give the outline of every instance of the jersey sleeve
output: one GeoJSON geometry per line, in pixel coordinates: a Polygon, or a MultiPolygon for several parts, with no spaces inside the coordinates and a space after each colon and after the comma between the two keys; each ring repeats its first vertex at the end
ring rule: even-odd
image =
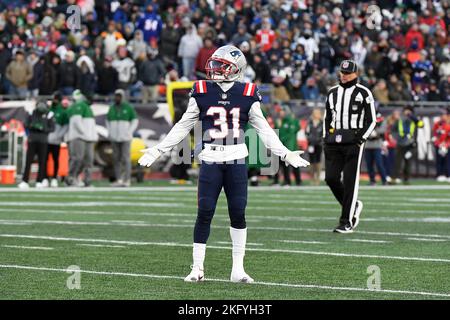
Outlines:
{"type": "Polygon", "coordinates": [[[199,118],[200,111],[197,104],[196,100],[192,97],[191,97],[186,111],[183,115],[179,122],[175,124],[163,141],[156,146],[158,150],[164,153],[173,149],[177,145],[186,137],[197,122],[199,118]]]}
{"type": "Polygon", "coordinates": [[[263,114],[261,108],[260,102],[259,101],[252,104],[249,114],[249,123],[255,128],[258,135],[267,149],[271,150],[274,154],[278,156],[283,158],[287,154],[289,150],[284,146],[275,132],[270,126],[263,114]]]}

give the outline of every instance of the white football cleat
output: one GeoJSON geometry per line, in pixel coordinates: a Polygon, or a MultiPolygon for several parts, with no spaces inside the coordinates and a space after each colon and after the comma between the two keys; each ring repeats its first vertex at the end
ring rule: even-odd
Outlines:
{"type": "Polygon", "coordinates": [[[204,275],[204,271],[198,267],[197,266],[193,266],[195,267],[192,267],[192,271],[190,273],[184,280],[186,282],[200,282],[205,280],[204,275]]]}
{"type": "Polygon", "coordinates": [[[254,281],[255,280],[248,275],[248,274],[243,271],[239,272],[232,272],[231,275],[230,280],[231,282],[240,283],[253,283],[254,281]]]}
{"type": "Polygon", "coordinates": [[[50,186],[53,188],[57,188],[58,186],[58,180],[56,179],[51,179],[50,186]]]}
{"type": "Polygon", "coordinates": [[[43,179],[41,183],[43,185],[41,186],[45,188],[49,187],[49,183],[48,179],[43,179]]]}
{"type": "Polygon", "coordinates": [[[21,189],[28,189],[30,188],[28,183],[24,181],[22,181],[22,182],[18,184],[18,188],[21,189]]]}

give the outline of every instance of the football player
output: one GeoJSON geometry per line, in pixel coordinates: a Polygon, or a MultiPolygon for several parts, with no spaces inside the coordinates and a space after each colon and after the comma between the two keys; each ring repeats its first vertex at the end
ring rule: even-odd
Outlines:
{"type": "Polygon", "coordinates": [[[289,151],[281,142],[266,120],[261,110],[261,97],[255,84],[241,82],[247,63],[243,53],[235,46],[227,45],[217,49],[206,63],[207,80],[197,81],[193,86],[187,109],[181,119],[171,130],[162,142],[155,147],[143,150],[144,154],[138,161],[140,165],[149,167],[164,153],[170,151],[186,137],[197,122],[201,120],[202,130],[202,150],[199,155],[201,163],[198,182],[198,212],[194,230],[193,259],[192,271],[184,280],[188,282],[204,281],[204,264],[206,245],[210,232],[210,226],[220,192],[223,187],[227,198],[230,221],[230,234],[232,242],[232,268],[230,281],[250,283],[254,281],[244,270],[244,261],[247,233],[245,214],[247,199],[248,178],[245,159],[248,155],[243,129],[248,123],[253,126],[266,147],[288,164],[296,168],[309,166],[309,162],[300,157],[303,151],[289,151]]]}

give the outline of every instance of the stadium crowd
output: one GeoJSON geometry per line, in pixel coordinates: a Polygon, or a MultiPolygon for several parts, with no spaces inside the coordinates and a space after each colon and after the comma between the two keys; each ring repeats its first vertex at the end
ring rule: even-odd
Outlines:
{"type": "MultiPolygon", "coordinates": [[[[155,102],[159,97],[159,87],[171,81],[203,79],[205,75],[205,63],[217,47],[230,43],[240,48],[248,60],[245,81],[272,85],[274,102],[284,104],[294,99],[323,100],[327,91],[336,81],[336,68],[342,60],[352,58],[359,64],[360,81],[372,90],[376,101],[382,104],[398,101],[450,101],[450,1],[399,1],[308,0],[200,0],[196,1],[176,0],[107,1],[5,0],[0,3],[0,93],[25,98],[57,94],[59,103],[66,97],[88,97],[81,102],[75,98],[74,104],[83,109],[83,124],[89,127],[85,118],[90,118],[89,100],[94,94],[138,98],[144,103],[155,102]],[[77,11],[70,11],[71,5],[77,5],[81,13],[78,26],[77,11]],[[381,14],[372,11],[370,4],[378,4],[381,14]]],[[[374,163],[378,166],[382,182],[398,181],[401,171],[408,182],[411,148],[414,144],[414,134],[420,126],[409,107],[380,121],[374,136],[366,147],[366,157],[371,183],[375,183],[374,163]]],[[[443,115],[433,128],[438,174],[442,182],[450,176],[449,162],[450,132],[448,115],[443,115]]],[[[307,130],[312,162],[319,163],[321,151],[319,137],[320,111],[314,111],[307,130]]],[[[130,113],[125,131],[116,134],[117,161],[126,157],[122,136],[129,142],[135,124],[131,109],[124,106],[130,113]]],[[[91,143],[97,139],[93,133],[91,137],[73,137],[83,141],[70,152],[91,159],[91,143]]],[[[277,115],[273,125],[281,129],[287,124],[291,131],[297,128],[296,119],[286,120],[288,112],[277,115]]],[[[129,186],[129,163],[123,163],[124,177],[119,182],[129,186]]],[[[319,181],[320,163],[311,167],[315,184],[319,181]]],[[[73,172],[79,173],[84,162],[76,157],[73,172]]],[[[294,171],[297,185],[301,183],[301,175],[294,171]]],[[[88,178],[91,164],[84,165],[88,178]]],[[[121,122],[112,111],[111,119],[121,122]]],[[[289,170],[284,170],[285,177],[289,177],[289,170]]],[[[114,125],[115,130],[123,127],[114,125]]],[[[287,136],[287,143],[293,140],[287,136]]]]}
{"type": "Polygon", "coordinates": [[[244,52],[249,63],[246,80],[274,85],[276,99],[283,101],[294,99],[319,100],[335,81],[335,67],[344,59],[353,57],[361,68],[361,82],[369,86],[380,103],[403,100],[429,101],[450,100],[450,53],[448,37],[450,29],[450,12],[449,1],[376,1],[248,0],[150,1],[107,1],[5,0],[0,3],[0,60],[1,92],[21,96],[49,95],[58,90],[67,95],[77,88],[87,97],[95,94],[110,95],[118,88],[126,90],[131,96],[138,96],[145,102],[158,98],[158,86],[171,78],[195,79],[204,77],[204,64],[216,47],[229,43],[236,45],[244,52]],[[80,25],[72,24],[69,6],[76,4],[81,8],[80,25]],[[376,2],[382,10],[382,19],[367,6],[376,2]]]}

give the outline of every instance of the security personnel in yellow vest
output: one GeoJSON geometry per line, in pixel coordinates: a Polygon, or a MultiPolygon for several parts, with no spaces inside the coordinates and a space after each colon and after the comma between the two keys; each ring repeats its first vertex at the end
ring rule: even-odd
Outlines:
{"type": "Polygon", "coordinates": [[[416,140],[417,134],[417,129],[423,127],[423,122],[414,115],[413,108],[408,106],[403,109],[401,117],[392,127],[392,132],[393,138],[397,141],[395,166],[391,184],[401,183],[399,176],[403,166],[404,183],[409,185],[411,162],[417,146],[416,140]]]}

